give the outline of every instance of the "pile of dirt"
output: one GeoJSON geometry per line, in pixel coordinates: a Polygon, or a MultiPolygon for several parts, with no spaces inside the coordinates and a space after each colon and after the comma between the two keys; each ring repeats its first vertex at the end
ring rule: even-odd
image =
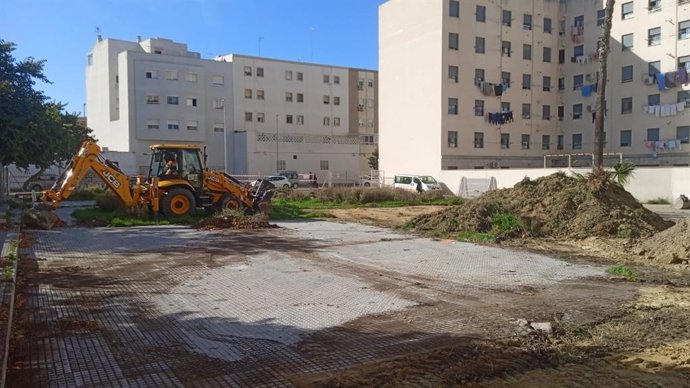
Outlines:
{"type": "Polygon", "coordinates": [[[534,180],[526,178],[512,188],[490,191],[460,206],[453,207],[433,214],[419,216],[410,221],[407,226],[421,232],[443,233],[457,233],[465,231],[482,232],[491,232],[499,218],[505,219],[506,215],[517,218],[519,222],[519,227],[514,230],[519,232],[507,237],[518,237],[527,236],[581,239],[593,236],[616,237],[647,237],[672,226],[673,222],[663,220],[659,215],[646,209],[628,192],[621,186],[611,183],[600,184],[596,189],[587,180],[580,177],[570,177],[562,173],[558,173],[534,180]]]}
{"type": "Polygon", "coordinates": [[[640,242],[638,246],[637,254],[651,260],[659,260],[671,264],[678,264],[690,261],[690,219],[679,219],[675,225],[665,230],[658,233],[651,237],[640,242]]]}
{"type": "Polygon", "coordinates": [[[264,214],[260,213],[252,216],[244,216],[238,217],[230,215],[221,215],[210,217],[203,219],[192,226],[193,228],[205,230],[222,229],[259,229],[276,228],[279,226],[268,223],[268,217],[264,214]]]}
{"type": "Polygon", "coordinates": [[[34,209],[30,209],[22,213],[21,221],[27,228],[50,230],[56,227],[62,227],[67,224],[62,220],[51,210],[34,209]]]}

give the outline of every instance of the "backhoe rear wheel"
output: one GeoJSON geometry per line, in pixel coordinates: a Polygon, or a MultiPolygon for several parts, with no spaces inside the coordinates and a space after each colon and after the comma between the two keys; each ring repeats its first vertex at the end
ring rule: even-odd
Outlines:
{"type": "Polygon", "coordinates": [[[230,211],[241,211],[245,208],[243,204],[235,195],[228,194],[222,198],[221,203],[221,211],[227,210],[230,211]]]}
{"type": "Polygon", "coordinates": [[[190,191],[184,188],[177,187],[171,189],[165,194],[161,203],[161,212],[168,217],[181,217],[192,213],[195,208],[195,202],[194,197],[190,191]]]}

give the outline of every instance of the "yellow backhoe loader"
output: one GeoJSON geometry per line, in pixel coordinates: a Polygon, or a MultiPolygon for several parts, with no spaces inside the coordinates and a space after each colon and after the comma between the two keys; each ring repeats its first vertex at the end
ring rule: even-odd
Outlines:
{"type": "Polygon", "coordinates": [[[102,155],[101,148],[93,141],[85,141],[77,155],[72,159],[70,167],[55,183],[51,189],[44,192],[42,199],[54,208],[58,207],[61,201],[68,198],[89,171],[93,171],[120,199],[127,208],[148,208],[155,213],[160,212],[169,217],[179,217],[192,213],[196,208],[237,210],[249,213],[260,212],[271,199],[274,192],[269,182],[249,187],[228,174],[208,170],[205,166],[206,156],[197,145],[175,144],[150,145],[152,152],[148,176],[131,177],[123,173],[116,164],[108,160],[102,155]]]}

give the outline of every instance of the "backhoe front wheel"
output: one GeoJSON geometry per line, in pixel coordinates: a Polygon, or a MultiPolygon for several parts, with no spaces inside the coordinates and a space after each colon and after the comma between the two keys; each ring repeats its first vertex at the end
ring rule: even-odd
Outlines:
{"type": "Polygon", "coordinates": [[[168,217],[181,217],[192,213],[195,208],[195,202],[194,197],[190,191],[186,189],[177,187],[170,190],[165,194],[161,203],[161,212],[168,217]]]}
{"type": "Polygon", "coordinates": [[[225,210],[232,211],[243,211],[244,206],[240,200],[236,196],[232,195],[227,195],[222,198],[221,203],[221,211],[225,210]]]}

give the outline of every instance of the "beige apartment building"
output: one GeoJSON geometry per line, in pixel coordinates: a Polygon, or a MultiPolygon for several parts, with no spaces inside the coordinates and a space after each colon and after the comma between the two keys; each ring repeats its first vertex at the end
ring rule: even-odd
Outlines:
{"type": "MultiPolygon", "coordinates": [[[[388,175],[411,172],[433,174],[443,170],[538,167],[567,165],[569,159],[574,166],[590,164],[594,137],[593,113],[597,96],[596,85],[598,78],[597,43],[602,31],[604,0],[498,0],[488,1],[424,0],[391,0],[379,6],[380,104],[380,167],[388,175]]],[[[690,112],[684,111],[684,102],[690,103],[690,87],[680,80],[690,63],[690,1],[636,0],[616,2],[608,69],[606,133],[605,152],[612,154],[611,160],[626,159],[640,165],[688,165],[690,112]],[[664,74],[665,87],[661,90],[656,80],[658,71],[664,74]]]]}
{"type": "Polygon", "coordinates": [[[329,174],[356,176],[369,169],[366,162],[378,143],[377,112],[377,71],[232,54],[204,60],[198,53],[188,51],[187,45],[166,39],[154,38],[134,42],[111,39],[100,39],[89,54],[86,72],[88,122],[101,146],[113,151],[131,152],[135,155],[140,174],[148,171],[148,146],[153,143],[184,142],[207,147],[209,167],[237,174],[273,175],[278,170],[294,170],[302,173],[315,172],[322,181],[329,174]]]}

